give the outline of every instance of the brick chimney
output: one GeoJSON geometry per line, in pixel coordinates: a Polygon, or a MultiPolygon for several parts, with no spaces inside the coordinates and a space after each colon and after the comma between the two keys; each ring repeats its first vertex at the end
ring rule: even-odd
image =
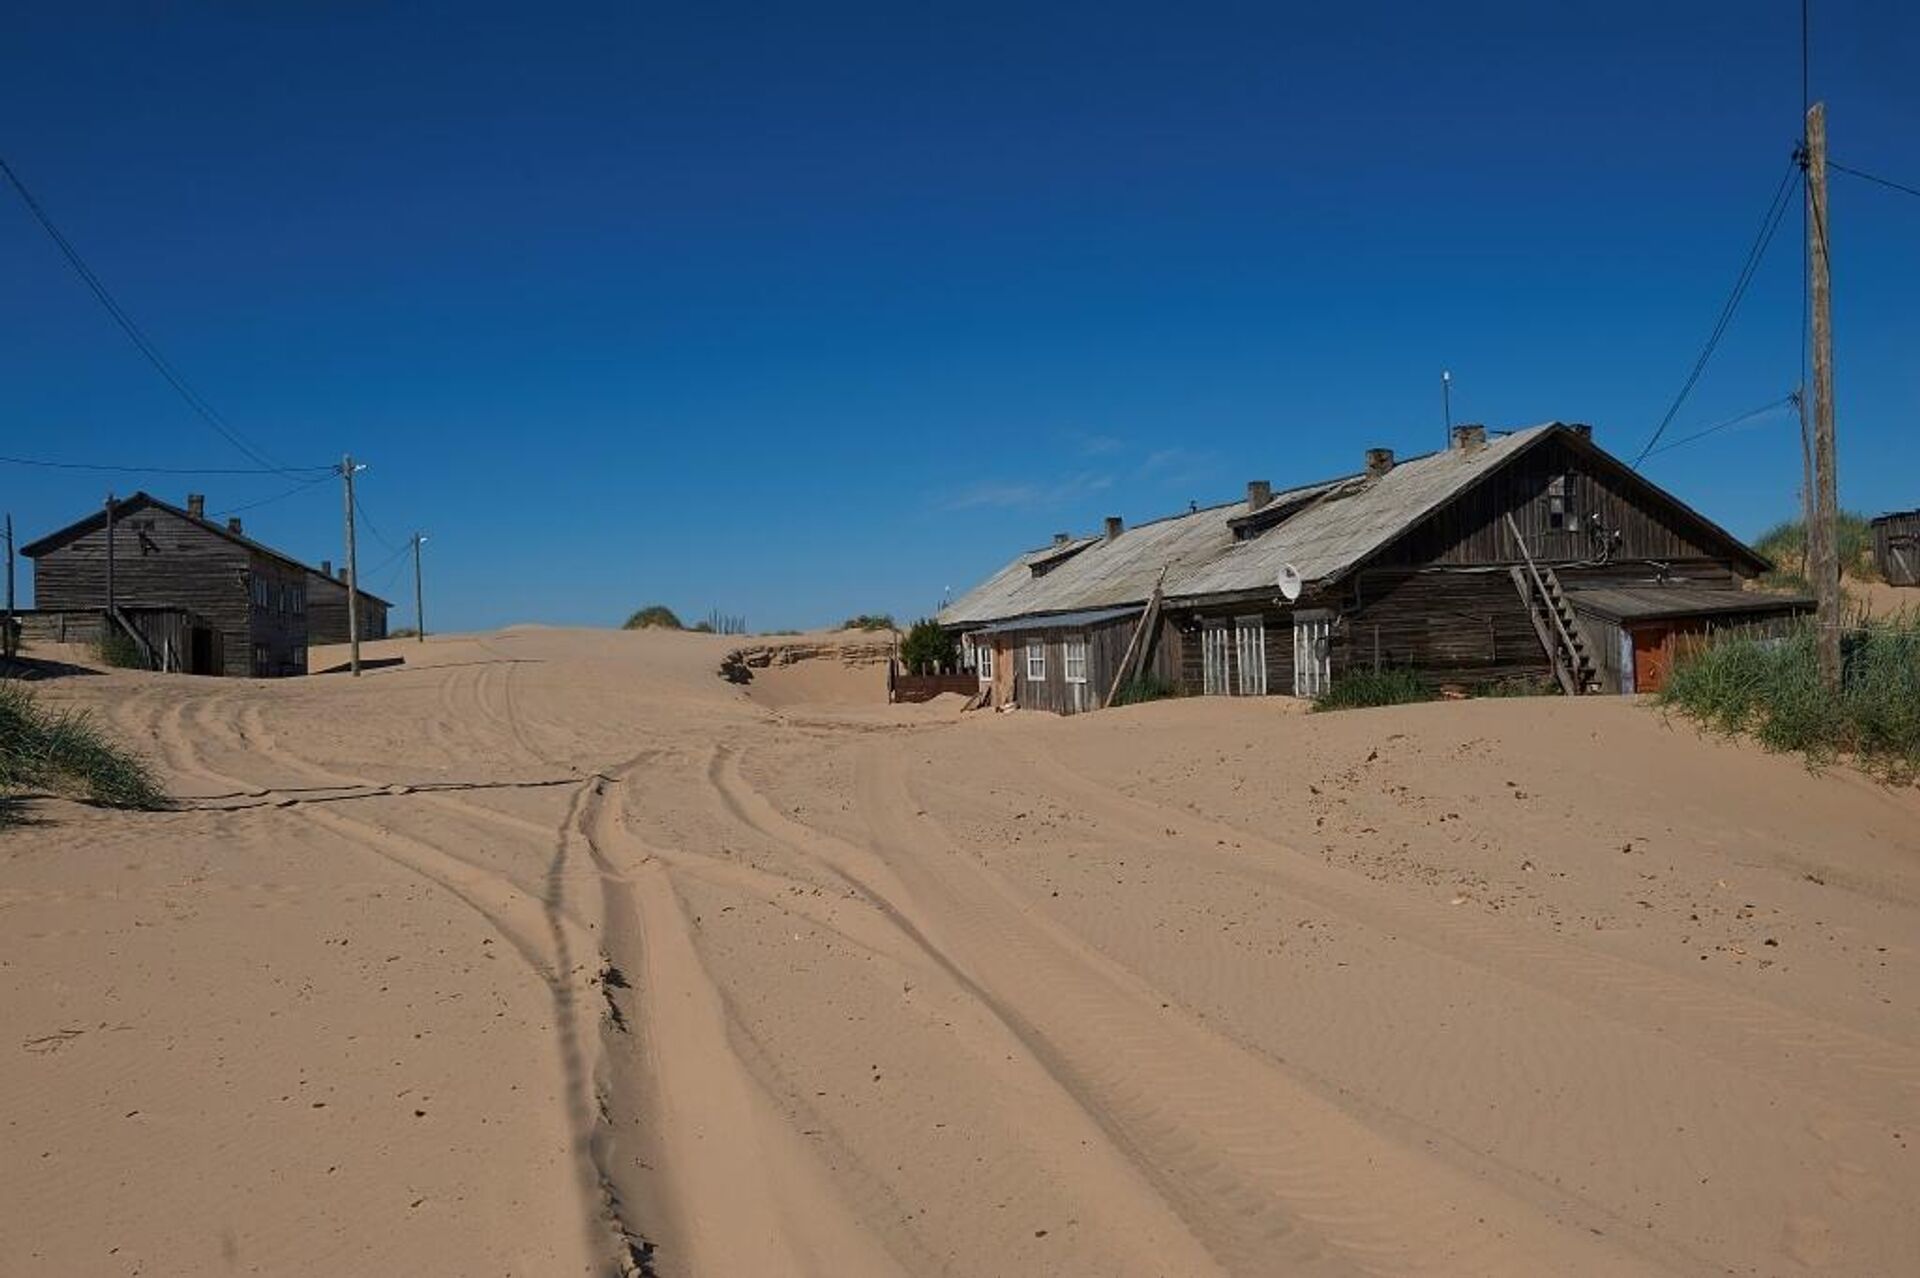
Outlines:
{"type": "Polygon", "coordinates": [[[1121,516],[1108,516],[1105,520],[1105,537],[1108,542],[1116,540],[1124,530],[1124,522],[1121,516]]]}
{"type": "Polygon", "coordinates": [[[1394,450],[1386,448],[1371,448],[1366,451],[1366,475],[1376,478],[1383,476],[1392,470],[1395,464],[1394,450]]]}
{"type": "Polygon", "coordinates": [[[1568,429],[1584,440],[1592,440],[1593,427],[1586,423],[1566,423],[1568,429]]]}
{"type": "Polygon", "coordinates": [[[348,577],[348,570],[347,566],[343,565],[339,569],[337,575],[338,580],[344,583],[348,577]]]}
{"type": "Polygon", "coordinates": [[[242,534],[242,520],[237,516],[230,516],[227,521],[227,529],[230,533],[238,535],[242,534]]]}
{"type": "Polygon", "coordinates": [[[186,505],[189,516],[196,520],[205,520],[205,498],[203,494],[195,493],[190,493],[187,497],[186,505]]]}
{"type": "Polygon", "coordinates": [[[329,559],[322,559],[320,567],[320,575],[327,578],[332,578],[333,574],[332,561],[329,559]]]}
{"type": "Polygon", "coordinates": [[[1247,483],[1247,499],[1248,513],[1258,512],[1272,501],[1272,490],[1270,482],[1265,480],[1254,480],[1247,483]]]}
{"type": "Polygon", "coordinates": [[[1071,534],[1067,532],[1057,532],[1053,534],[1052,545],[1057,547],[1066,545],[1071,539],[1071,534]]]}
{"type": "Polygon", "coordinates": [[[1452,428],[1452,444],[1454,449],[1466,453],[1476,452],[1486,445],[1486,427],[1481,424],[1463,424],[1452,428]]]}

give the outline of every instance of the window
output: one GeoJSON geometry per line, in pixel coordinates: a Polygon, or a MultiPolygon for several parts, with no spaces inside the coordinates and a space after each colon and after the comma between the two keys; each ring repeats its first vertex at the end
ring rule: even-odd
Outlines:
{"type": "Polygon", "coordinates": [[[1068,684],[1083,684],[1087,682],[1087,640],[1083,635],[1067,637],[1063,645],[1063,677],[1068,684]]]}
{"type": "Polygon", "coordinates": [[[265,644],[255,644],[253,648],[253,674],[257,677],[266,677],[270,674],[269,665],[269,650],[265,644]]]}
{"type": "Polygon", "coordinates": [[[1571,508],[1569,476],[1562,474],[1551,478],[1547,490],[1547,523],[1550,530],[1560,531],[1570,528],[1573,522],[1573,513],[1571,508]]]}
{"type": "Polygon", "coordinates": [[[1258,615],[1235,618],[1235,655],[1237,666],[1236,694],[1244,696],[1263,696],[1267,693],[1264,623],[1258,615]]]}
{"type": "Polygon", "coordinates": [[[976,640],[974,650],[976,657],[976,666],[979,677],[983,682],[991,682],[994,677],[994,651],[990,640],[976,640]]]}
{"type": "Polygon", "coordinates": [[[1203,693],[1207,695],[1226,695],[1229,691],[1229,633],[1225,619],[1212,619],[1204,622],[1202,636],[1203,676],[1203,693]]]}
{"type": "Polygon", "coordinates": [[[1029,641],[1026,648],[1026,679],[1031,682],[1044,682],[1046,678],[1046,655],[1044,641],[1037,639],[1029,641]]]}
{"type": "Polygon", "coordinates": [[[292,650],[292,664],[294,669],[301,673],[305,673],[307,669],[307,649],[303,647],[297,647],[292,650]]]}

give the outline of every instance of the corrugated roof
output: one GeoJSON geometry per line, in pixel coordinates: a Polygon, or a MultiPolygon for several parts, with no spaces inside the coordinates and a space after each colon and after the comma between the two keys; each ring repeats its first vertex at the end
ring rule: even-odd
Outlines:
{"type": "Polygon", "coordinates": [[[1808,611],[1815,602],[1806,596],[1770,594],[1751,591],[1650,583],[1646,585],[1571,589],[1566,592],[1569,604],[1576,610],[1617,621],[1754,613],[1808,611]]]}
{"type": "Polygon", "coordinates": [[[1292,564],[1308,582],[1339,576],[1557,426],[1549,424],[1497,437],[1472,452],[1453,450],[1407,459],[1377,479],[1359,475],[1300,486],[1274,495],[1275,505],[1310,493],[1310,500],[1276,527],[1246,541],[1236,540],[1232,523],[1250,513],[1244,500],[1129,528],[1110,541],[1102,538],[1040,577],[1029,571],[1032,560],[1055,549],[1033,552],[1012,563],[939,613],[938,621],[955,626],[998,621],[1015,616],[1145,603],[1164,568],[1166,597],[1176,600],[1273,588],[1282,564],[1292,564]]]}
{"type": "Polygon", "coordinates": [[[993,634],[1006,634],[1059,628],[1076,629],[1088,627],[1124,618],[1138,616],[1143,610],[1142,605],[1127,607],[1079,611],[1066,613],[1027,616],[985,627],[980,633],[993,634]]]}

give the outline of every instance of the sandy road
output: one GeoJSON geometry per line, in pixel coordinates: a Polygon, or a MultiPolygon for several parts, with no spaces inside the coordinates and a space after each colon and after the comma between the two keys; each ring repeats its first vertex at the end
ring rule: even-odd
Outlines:
{"type": "Polygon", "coordinates": [[[94,706],[152,752],[189,810],[140,818],[47,804],[48,825],[0,837],[0,979],[22,1043],[0,1045],[0,1111],[14,1156],[0,1172],[0,1271],[796,1274],[1899,1274],[1920,1237],[1913,1131],[1920,1114],[1920,800],[1673,729],[1627,704],[1491,703],[1305,719],[1273,703],[1166,704],[1072,722],[835,704],[836,680],[792,671],[764,705],[713,678],[715,641],[522,629],[395,648],[408,662],[364,677],[275,685],[109,676],[64,681],[52,694],[94,706]]]}

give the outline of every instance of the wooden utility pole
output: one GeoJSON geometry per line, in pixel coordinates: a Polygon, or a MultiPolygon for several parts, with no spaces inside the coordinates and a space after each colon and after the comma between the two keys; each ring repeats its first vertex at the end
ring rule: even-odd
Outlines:
{"type": "Polygon", "coordinates": [[[14,626],[15,592],[14,541],[11,514],[5,515],[6,564],[5,573],[6,598],[5,603],[4,630],[0,630],[0,645],[6,658],[11,660],[16,652],[14,626]]]}
{"type": "Polygon", "coordinates": [[[341,466],[343,481],[346,566],[347,572],[346,584],[347,610],[350,651],[350,672],[357,678],[361,672],[359,622],[357,561],[355,533],[355,505],[353,493],[353,479],[356,469],[350,454],[345,454],[341,466]]]}
{"type": "Polygon", "coordinates": [[[105,584],[107,618],[103,625],[102,637],[104,641],[106,629],[112,625],[111,617],[116,605],[115,582],[115,499],[111,491],[105,499],[105,533],[106,551],[105,584]]]}
{"type": "Polygon", "coordinates": [[[421,546],[425,539],[423,534],[416,532],[413,538],[413,555],[415,572],[416,622],[417,641],[424,642],[426,635],[424,620],[421,563],[421,546]]]}
{"type": "Polygon", "coordinates": [[[1826,135],[1823,103],[1815,103],[1807,111],[1805,156],[1808,219],[1813,386],[1813,523],[1808,530],[1812,574],[1817,604],[1817,657],[1821,683],[1831,691],[1839,689],[1841,678],[1841,608],[1837,536],[1837,508],[1829,260],[1830,229],[1826,183],[1826,135]]]}

